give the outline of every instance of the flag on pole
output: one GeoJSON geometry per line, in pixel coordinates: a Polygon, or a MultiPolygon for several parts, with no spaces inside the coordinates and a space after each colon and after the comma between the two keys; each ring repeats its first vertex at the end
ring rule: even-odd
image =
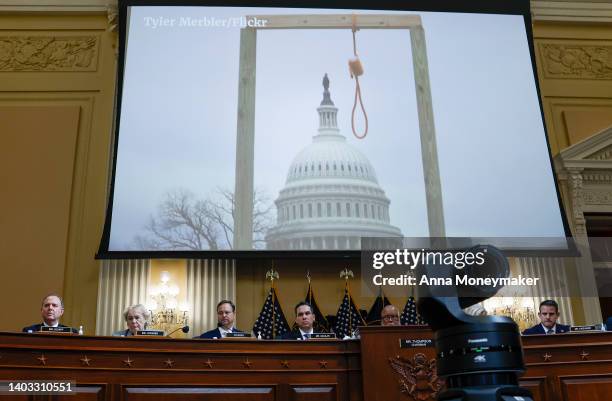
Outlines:
{"type": "Polygon", "coordinates": [[[348,282],[347,280],[345,287],[345,291],[343,299],[336,316],[336,324],[334,328],[337,337],[341,339],[346,336],[350,337],[358,326],[364,326],[366,325],[350,294],[348,282]]]}
{"type": "Polygon", "coordinates": [[[311,283],[309,282],[308,290],[305,298],[305,302],[307,302],[311,305],[313,312],[315,316],[314,330],[317,332],[329,332],[330,328],[329,323],[321,311],[316,302],[313,291],[311,283]]]}
{"type": "Polygon", "coordinates": [[[411,294],[406,303],[402,313],[400,319],[402,325],[423,325],[427,324],[418,312],[417,310],[415,298],[411,294]]]}
{"type": "Polygon", "coordinates": [[[280,336],[289,331],[290,329],[277,297],[275,287],[272,286],[265,301],[261,311],[253,327],[253,331],[256,337],[261,336],[262,339],[272,339],[280,336]]]}
{"type": "Polygon", "coordinates": [[[386,306],[391,304],[384,294],[382,287],[379,287],[379,294],[377,298],[376,298],[367,315],[366,320],[367,325],[379,325],[381,322],[381,317],[382,309],[386,306]]]}

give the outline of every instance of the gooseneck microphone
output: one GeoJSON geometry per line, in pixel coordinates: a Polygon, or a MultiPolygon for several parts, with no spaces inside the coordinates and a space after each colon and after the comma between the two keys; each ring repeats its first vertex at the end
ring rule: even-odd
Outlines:
{"type": "Polygon", "coordinates": [[[190,327],[188,325],[184,325],[186,326],[180,327],[172,331],[168,334],[167,333],[166,337],[169,337],[176,332],[180,330],[184,333],[188,333],[190,331],[190,327]]]}

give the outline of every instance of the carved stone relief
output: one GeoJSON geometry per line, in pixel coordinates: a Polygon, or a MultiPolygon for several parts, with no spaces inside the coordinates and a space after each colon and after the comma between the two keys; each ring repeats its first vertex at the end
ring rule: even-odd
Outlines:
{"type": "Polygon", "coordinates": [[[403,358],[398,355],[394,358],[389,358],[389,363],[398,380],[400,392],[415,401],[435,400],[438,393],[441,389],[443,385],[443,380],[436,375],[436,360],[427,358],[425,354],[418,353],[411,358],[403,358]]]}
{"type": "Polygon", "coordinates": [[[95,71],[97,67],[97,58],[99,45],[97,36],[77,36],[65,37],[43,36],[0,36],[0,71],[71,71],[95,71]]]}
{"type": "Polygon", "coordinates": [[[117,32],[118,22],[118,10],[116,5],[112,5],[108,4],[107,9],[108,31],[113,32],[117,32]]]}
{"type": "Polygon", "coordinates": [[[586,235],[586,223],[583,212],[584,207],[583,186],[583,178],[580,169],[569,169],[569,185],[572,202],[571,200],[575,232],[578,235],[586,235]]]}
{"type": "Polygon", "coordinates": [[[612,190],[608,189],[609,190],[583,190],[583,200],[586,205],[612,205],[612,190]]]}
{"type": "Polygon", "coordinates": [[[595,79],[612,79],[612,46],[598,46],[540,43],[539,50],[543,66],[543,70],[547,78],[572,78],[595,79]]]}
{"type": "Polygon", "coordinates": [[[596,152],[592,154],[587,158],[590,160],[612,160],[612,146],[609,146],[596,152]]]}
{"type": "Polygon", "coordinates": [[[582,175],[585,183],[599,185],[608,185],[612,184],[612,172],[584,172],[582,175]]]}

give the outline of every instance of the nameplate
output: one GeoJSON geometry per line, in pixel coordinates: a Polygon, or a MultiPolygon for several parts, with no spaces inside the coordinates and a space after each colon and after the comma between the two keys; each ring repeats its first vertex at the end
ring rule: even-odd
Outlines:
{"type": "Polygon", "coordinates": [[[72,334],[72,328],[70,327],[59,327],[41,326],[40,332],[50,333],[71,334],[72,334]]]}
{"type": "Polygon", "coordinates": [[[431,339],[400,339],[400,348],[412,348],[429,347],[433,347],[435,342],[431,339]]]}
{"type": "Polygon", "coordinates": [[[164,336],[165,334],[166,333],[162,330],[138,330],[136,333],[137,336],[164,336]]]}
{"type": "Polygon", "coordinates": [[[310,337],[310,339],[335,339],[336,337],[335,333],[324,333],[321,332],[317,333],[312,333],[310,337]]]}
{"type": "Polygon", "coordinates": [[[574,332],[585,331],[598,331],[597,327],[594,325],[586,325],[584,326],[572,326],[570,327],[570,331],[574,332]]]}
{"type": "Polygon", "coordinates": [[[227,332],[225,338],[247,338],[251,337],[251,335],[250,333],[240,332],[229,332],[228,334],[227,332]]]}

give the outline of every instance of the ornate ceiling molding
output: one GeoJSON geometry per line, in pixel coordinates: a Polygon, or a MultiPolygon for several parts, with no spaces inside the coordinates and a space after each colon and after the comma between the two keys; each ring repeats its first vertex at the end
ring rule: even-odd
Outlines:
{"type": "Polygon", "coordinates": [[[561,44],[555,43],[545,43],[539,42],[538,47],[543,65],[544,74],[548,78],[594,79],[601,79],[608,80],[612,79],[612,46],[598,45],[600,46],[574,44],[568,43],[561,44]]]}
{"type": "Polygon", "coordinates": [[[612,1],[543,1],[533,0],[531,3],[531,10],[533,21],[581,22],[612,23],[612,1]]]}
{"type": "Polygon", "coordinates": [[[612,152],[610,152],[612,145],[612,126],[590,136],[586,139],[563,150],[555,158],[558,166],[565,169],[572,168],[586,168],[604,170],[612,170],[612,152]]]}
{"type": "Polygon", "coordinates": [[[109,8],[117,8],[117,0],[0,0],[0,13],[83,13],[87,14],[92,13],[107,13],[109,8]]]}
{"type": "MultiPolygon", "coordinates": [[[[535,21],[562,21],[585,22],[612,22],[612,1],[546,1],[532,0],[531,4],[532,16],[535,21]]],[[[33,13],[48,12],[97,13],[106,12],[109,5],[116,8],[118,0],[0,0],[0,12],[29,12],[33,13]]]]}
{"type": "Polygon", "coordinates": [[[98,40],[96,36],[0,36],[0,71],[95,71],[97,66],[98,40]]]}

